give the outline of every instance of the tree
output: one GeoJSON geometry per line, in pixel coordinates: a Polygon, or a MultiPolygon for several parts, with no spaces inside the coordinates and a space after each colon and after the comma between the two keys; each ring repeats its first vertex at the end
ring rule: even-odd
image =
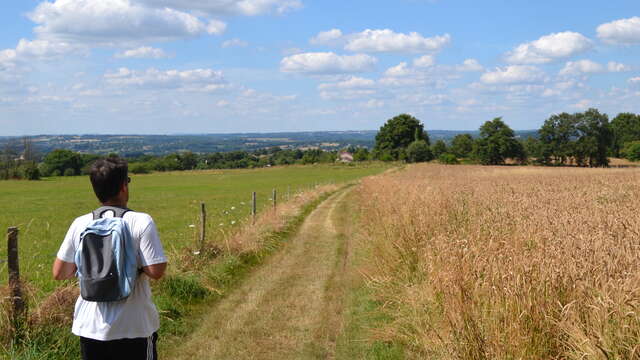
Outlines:
{"type": "Polygon", "coordinates": [[[609,162],[607,155],[612,144],[614,136],[606,114],[602,114],[596,109],[592,108],[583,113],[578,113],[574,115],[577,119],[576,123],[577,137],[574,155],[576,162],[579,166],[602,167],[608,166],[609,162]]]}
{"type": "Polygon", "coordinates": [[[432,151],[426,141],[422,140],[418,140],[413,142],[408,146],[406,151],[407,161],[412,163],[419,162],[424,162],[429,161],[433,159],[432,151]]]}
{"type": "Polygon", "coordinates": [[[521,143],[516,140],[513,130],[503,122],[501,118],[495,118],[494,120],[485,122],[480,128],[480,137],[476,142],[474,148],[474,155],[482,165],[495,165],[504,164],[507,158],[517,159],[521,162],[526,161],[526,155],[521,143]]]}
{"type": "Polygon", "coordinates": [[[450,151],[457,157],[462,158],[466,158],[470,156],[472,152],[473,148],[473,137],[469,134],[457,134],[453,139],[451,144],[450,151]]]}
{"type": "Polygon", "coordinates": [[[612,156],[620,157],[621,151],[625,146],[626,143],[640,140],[640,116],[632,113],[620,113],[610,123],[613,134],[612,156]]]}
{"type": "Polygon", "coordinates": [[[365,161],[369,160],[369,152],[367,148],[361,147],[356,150],[353,156],[355,162],[356,161],[365,161]]]}
{"type": "Polygon", "coordinates": [[[441,139],[438,139],[432,146],[431,150],[433,154],[434,158],[439,158],[439,156],[443,154],[448,152],[447,146],[445,142],[441,139]]]}
{"type": "Polygon", "coordinates": [[[44,159],[48,175],[53,173],[62,174],[69,174],[78,175],[83,165],[82,157],[79,154],[69,150],[61,149],[57,149],[46,155],[44,159]]]}
{"type": "Polygon", "coordinates": [[[640,161],[640,141],[633,141],[631,142],[626,142],[625,146],[621,152],[624,156],[627,159],[635,162],[640,161]]]}
{"type": "Polygon", "coordinates": [[[376,136],[374,151],[378,159],[404,160],[406,156],[406,151],[409,145],[415,141],[424,141],[429,146],[429,138],[427,133],[424,129],[423,125],[419,120],[408,114],[401,114],[387,121],[380,129],[376,136]]]}
{"type": "Polygon", "coordinates": [[[562,113],[558,115],[553,115],[547,119],[539,131],[540,141],[540,162],[547,165],[552,164],[564,165],[570,157],[572,157],[575,150],[573,142],[577,136],[576,124],[577,120],[575,116],[567,113],[562,113]]]}

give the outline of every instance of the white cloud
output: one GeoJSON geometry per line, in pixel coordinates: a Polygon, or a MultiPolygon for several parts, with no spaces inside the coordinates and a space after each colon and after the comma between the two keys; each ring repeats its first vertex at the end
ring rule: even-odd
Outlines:
{"type": "Polygon", "coordinates": [[[630,78],[628,81],[631,83],[640,83],[640,77],[632,77],[634,78],[630,78]]]}
{"type": "Polygon", "coordinates": [[[348,100],[359,99],[363,98],[370,97],[376,93],[374,90],[362,89],[345,89],[347,90],[331,91],[320,91],[320,97],[325,100],[348,100]]]}
{"type": "Polygon", "coordinates": [[[223,76],[222,72],[209,69],[197,69],[180,71],[178,70],[169,70],[163,71],[152,68],[142,71],[131,70],[127,68],[121,68],[114,72],[105,74],[104,77],[108,84],[119,86],[131,86],[152,89],[176,89],[182,91],[209,92],[221,89],[228,86],[223,76]]]}
{"type": "Polygon", "coordinates": [[[484,67],[475,59],[467,59],[465,60],[464,60],[463,64],[459,65],[456,66],[456,70],[460,72],[477,72],[484,71],[484,67]]]}
{"type": "Polygon", "coordinates": [[[486,72],[481,76],[481,81],[486,84],[505,84],[540,82],[544,79],[544,73],[538,68],[533,66],[515,65],[504,68],[496,68],[494,71],[486,72]]]}
{"type": "Polygon", "coordinates": [[[592,41],[579,33],[566,31],[568,32],[555,33],[544,36],[532,42],[521,44],[512,51],[507,54],[507,61],[514,64],[539,64],[552,62],[552,61],[585,52],[593,47],[592,41]]]}
{"type": "Polygon", "coordinates": [[[135,49],[131,49],[118,53],[113,56],[116,58],[148,58],[155,59],[168,58],[169,56],[161,49],[147,46],[143,46],[135,49]]]}
{"type": "Polygon", "coordinates": [[[384,107],[385,103],[384,101],[375,99],[371,99],[366,102],[360,105],[366,108],[373,109],[380,108],[384,107]]]}
{"type": "Polygon", "coordinates": [[[622,19],[603,24],[597,27],[597,31],[598,37],[605,42],[615,44],[636,44],[640,43],[640,17],[630,17],[632,18],[622,19]]]}
{"type": "Polygon", "coordinates": [[[428,67],[435,65],[435,57],[431,55],[425,55],[420,57],[413,60],[413,65],[416,67],[421,67],[419,68],[428,67]]]}
{"type": "Polygon", "coordinates": [[[401,62],[401,63],[393,67],[389,68],[385,71],[384,75],[388,77],[402,77],[409,76],[413,74],[414,74],[413,70],[408,67],[406,62],[401,62]]]}
{"type": "Polygon", "coordinates": [[[225,31],[226,24],[217,20],[203,20],[193,15],[170,8],[150,8],[132,2],[128,0],[56,0],[52,2],[45,1],[39,4],[34,11],[29,14],[29,18],[38,24],[34,30],[40,38],[89,43],[106,44],[110,45],[122,43],[136,43],[144,41],[158,41],[192,37],[207,34],[219,35],[225,31]]]}
{"type": "Polygon", "coordinates": [[[369,88],[375,86],[375,81],[369,79],[358,77],[352,76],[345,80],[335,83],[323,83],[318,86],[318,89],[322,90],[329,89],[344,89],[365,88],[369,88]]]}
{"type": "Polygon", "coordinates": [[[246,47],[249,45],[248,42],[242,40],[237,38],[235,38],[233,39],[227,40],[223,42],[221,46],[224,48],[235,47],[246,47]]]}
{"type": "Polygon", "coordinates": [[[302,8],[302,2],[299,0],[137,0],[140,2],[154,7],[163,8],[167,7],[182,10],[186,12],[199,11],[211,15],[236,15],[255,16],[270,13],[284,14],[289,11],[296,10],[302,8]]]}
{"type": "Polygon", "coordinates": [[[333,29],[318,33],[315,37],[311,38],[309,42],[315,45],[324,45],[331,44],[343,36],[342,31],[338,29],[333,29]]]}
{"type": "Polygon", "coordinates": [[[305,53],[289,56],[282,59],[280,66],[281,71],[286,72],[317,74],[329,74],[352,73],[371,71],[377,62],[376,58],[365,54],[347,55],[340,55],[330,52],[318,52],[316,53],[305,53]]]}
{"type": "Polygon", "coordinates": [[[611,61],[607,63],[607,68],[609,72],[624,72],[631,71],[631,67],[627,65],[621,63],[613,62],[615,61],[611,61]]]}
{"type": "Polygon", "coordinates": [[[571,61],[566,63],[563,69],[558,73],[561,75],[575,75],[593,73],[600,73],[605,71],[605,67],[600,64],[590,60],[580,60],[573,62],[571,61]]]}
{"type": "Polygon", "coordinates": [[[348,36],[348,41],[345,47],[346,50],[361,52],[381,52],[404,53],[433,52],[438,52],[445,46],[450,43],[451,39],[449,34],[427,38],[416,32],[412,32],[408,34],[401,33],[397,33],[389,29],[377,30],[368,29],[360,33],[353,34],[348,36]]]}
{"type": "Polygon", "coordinates": [[[18,62],[26,62],[34,60],[48,60],[55,59],[63,55],[73,52],[78,52],[86,50],[84,47],[78,45],[74,45],[68,42],[51,41],[45,40],[32,40],[20,39],[15,49],[7,49],[0,51],[0,65],[11,66],[18,62]]]}

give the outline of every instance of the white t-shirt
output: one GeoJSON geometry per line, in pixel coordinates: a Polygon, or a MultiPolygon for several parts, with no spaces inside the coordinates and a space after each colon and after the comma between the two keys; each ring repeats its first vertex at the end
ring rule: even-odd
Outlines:
{"type": "MultiPolygon", "coordinates": [[[[72,331],[75,335],[97,340],[105,341],[126,338],[150,337],[159,327],[159,318],[157,310],[151,299],[151,291],[148,278],[143,272],[138,277],[132,294],[124,300],[112,302],[93,302],[84,300],[80,295],[76,301],[72,331]]],[[[132,211],[128,211],[123,217],[131,232],[135,247],[139,249],[137,257],[139,267],[163,263],[167,262],[153,219],[148,214],[132,211]]],[[[79,245],[81,234],[93,219],[93,214],[87,214],[74,219],[56,256],[61,260],[70,263],[74,263],[75,252],[79,245]]],[[[113,212],[106,212],[105,217],[109,216],[113,212]]]]}

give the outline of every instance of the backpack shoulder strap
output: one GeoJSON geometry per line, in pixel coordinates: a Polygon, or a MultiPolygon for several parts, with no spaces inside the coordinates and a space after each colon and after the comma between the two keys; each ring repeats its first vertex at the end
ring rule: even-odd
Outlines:
{"type": "Polygon", "coordinates": [[[114,213],[114,217],[122,218],[127,212],[132,211],[131,209],[112,206],[103,206],[93,211],[92,210],[93,218],[94,220],[101,219],[104,214],[104,213],[108,211],[112,211],[114,213]]]}

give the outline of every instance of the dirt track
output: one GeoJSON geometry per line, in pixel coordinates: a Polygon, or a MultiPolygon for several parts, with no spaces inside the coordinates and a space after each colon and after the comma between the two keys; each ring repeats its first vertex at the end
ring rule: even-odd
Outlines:
{"type": "Polygon", "coordinates": [[[202,320],[202,326],[179,348],[172,351],[174,359],[322,359],[335,358],[335,341],[342,328],[342,315],[347,258],[349,253],[349,240],[340,227],[346,226],[338,207],[350,190],[344,190],[330,197],[308,216],[297,235],[278,253],[271,258],[238,288],[217,304],[202,320]]]}

